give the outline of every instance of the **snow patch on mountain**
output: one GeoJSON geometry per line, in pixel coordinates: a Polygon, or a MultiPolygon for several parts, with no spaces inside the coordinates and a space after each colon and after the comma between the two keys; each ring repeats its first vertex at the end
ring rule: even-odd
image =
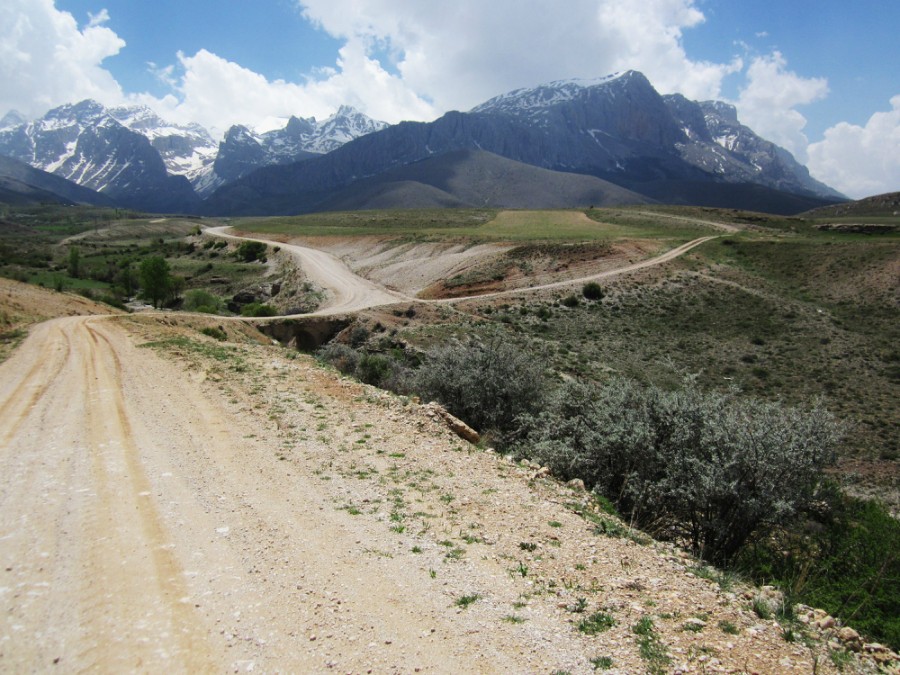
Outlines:
{"type": "Polygon", "coordinates": [[[471,109],[470,113],[513,114],[518,116],[532,115],[558,104],[570,101],[582,94],[583,90],[608,85],[620,79],[629,77],[634,71],[626,71],[602,77],[590,79],[579,78],[555,81],[534,87],[518,89],[495,97],[471,109]]]}

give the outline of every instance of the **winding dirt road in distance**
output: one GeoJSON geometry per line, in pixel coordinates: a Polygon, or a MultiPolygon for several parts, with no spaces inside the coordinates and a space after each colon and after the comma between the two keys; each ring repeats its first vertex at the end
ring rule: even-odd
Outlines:
{"type": "Polygon", "coordinates": [[[342,261],[329,253],[312,248],[269,240],[263,238],[239,236],[227,233],[228,226],[206,228],[206,233],[234,241],[252,241],[261,242],[271,246],[277,246],[293,255],[298,265],[312,282],[325,289],[328,296],[323,306],[312,314],[320,316],[350,313],[373,307],[413,300],[408,296],[388,290],[375,283],[358,276],[342,261]]]}
{"type": "Polygon", "coordinates": [[[717,237],[717,235],[701,237],[685,243],[658,256],[586,277],[528,287],[477,295],[434,300],[425,300],[387,289],[356,274],[339,258],[329,253],[314,248],[267,239],[258,236],[250,237],[228,234],[229,226],[206,228],[206,233],[233,241],[255,241],[278,247],[294,256],[298,265],[313,282],[325,289],[328,295],[321,308],[305,316],[322,316],[351,313],[374,307],[404,302],[421,302],[431,304],[452,304],[473,299],[485,299],[526,294],[530,292],[575,286],[586,282],[600,280],[666,263],[717,237]]]}

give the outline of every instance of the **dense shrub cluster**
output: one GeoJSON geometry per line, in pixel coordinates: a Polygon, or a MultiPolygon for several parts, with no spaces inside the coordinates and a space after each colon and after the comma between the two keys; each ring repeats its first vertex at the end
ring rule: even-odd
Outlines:
{"type": "Polygon", "coordinates": [[[276,316],[278,312],[276,308],[268,304],[256,302],[245,304],[241,309],[241,315],[247,317],[267,317],[276,316]]]}
{"type": "Polygon", "coordinates": [[[451,413],[482,432],[491,432],[500,440],[508,438],[518,429],[520,415],[537,413],[543,403],[545,387],[543,367],[526,353],[499,339],[487,342],[470,339],[431,350],[416,375],[414,387],[423,399],[439,401],[451,413]]]}
{"type": "Polygon", "coordinates": [[[238,259],[244,262],[252,262],[256,261],[267,262],[267,244],[256,241],[244,241],[238,247],[235,253],[238,259]]]}
{"type": "Polygon", "coordinates": [[[880,505],[847,498],[821,472],[834,460],[840,429],[830,414],[819,406],[804,411],[731,394],[701,392],[691,380],[674,393],[620,379],[603,384],[568,382],[547,395],[542,365],[507,343],[470,340],[430,350],[420,361],[395,352],[367,353],[363,348],[370,334],[359,329],[350,336],[359,349],[333,342],[318,354],[342,372],[377,386],[441,402],[448,410],[482,432],[495,432],[492,441],[512,446],[518,454],[549,464],[560,479],[581,478],[601,502],[653,535],[686,543],[703,559],[724,566],[735,566],[762,583],[778,582],[795,599],[824,609],[896,648],[900,643],[900,527],[880,505]]]}
{"type": "Polygon", "coordinates": [[[839,430],[831,416],[821,408],[802,411],[730,395],[700,392],[691,382],[681,391],[669,392],[618,379],[605,385],[573,383],[562,386],[539,414],[522,421],[526,429],[518,451],[551,466],[558,476],[582,478],[588,486],[612,500],[638,526],[656,536],[684,540],[700,557],[719,564],[730,562],[748,539],[762,524],[784,523],[816,497],[823,468],[834,461],[839,430]]]}
{"type": "Polygon", "coordinates": [[[200,289],[193,289],[185,292],[182,308],[186,311],[214,314],[221,312],[223,308],[223,302],[221,298],[207,291],[200,289]]]}
{"type": "Polygon", "coordinates": [[[582,289],[582,293],[585,298],[589,300],[601,300],[604,296],[604,292],[601,286],[596,282],[587,282],[582,289]]]}
{"type": "Polygon", "coordinates": [[[393,358],[389,355],[359,351],[346,344],[333,342],[320,349],[317,355],[319,359],[331,365],[344,374],[352,376],[361,381],[396,393],[405,394],[411,392],[411,370],[401,359],[393,358]]]}

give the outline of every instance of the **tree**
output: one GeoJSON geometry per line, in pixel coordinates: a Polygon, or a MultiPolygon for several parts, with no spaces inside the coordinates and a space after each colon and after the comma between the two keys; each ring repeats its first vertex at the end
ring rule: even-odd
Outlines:
{"type": "Polygon", "coordinates": [[[80,252],[78,248],[73,246],[68,250],[67,271],[69,276],[75,278],[80,278],[80,252]]]}
{"type": "Polygon", "coordinates": [[[125,296],[131,298],[135,293],[139,283],[138,275],[132,267],[130,260],[126,260],[120,264],[120,268],[115,278],[116,284],[120,287],[125,296]]]}
{"type": "Polygon", "coordinates": [[[158,308],[171,294],[173,283],[168,262],[162,256],[150,256],[141,262],[139,275],[143,296],[153,304],[154,308],[158,308]]]}

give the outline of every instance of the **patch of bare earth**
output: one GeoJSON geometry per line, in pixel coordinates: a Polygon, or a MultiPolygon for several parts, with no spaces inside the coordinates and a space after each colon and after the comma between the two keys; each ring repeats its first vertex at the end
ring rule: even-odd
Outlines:
{"type": "Polygon", "coordinates": [[[38,322],[61,316],[90,315],[119,313],[119,310],[72,293],[57,293],[34,285],[0,277],[0,363],[4,360],[15,346],[24,338],[29,327],[38,322]]]}

